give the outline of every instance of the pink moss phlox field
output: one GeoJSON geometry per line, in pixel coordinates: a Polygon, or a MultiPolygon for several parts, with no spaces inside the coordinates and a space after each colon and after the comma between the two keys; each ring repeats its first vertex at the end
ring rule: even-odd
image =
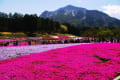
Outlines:
{"type": "Polygon", "coordinates": [[[120,44],[118,43],[98,43],[94,44],[87,44],[74,46],[63,48],[62,48],[51,50],[47,52],[43,52],[41,53],[28,55],[22,56],[18,58],[13,59],[9,59],[2,61],[0,61],[0,80],[111,80],[117,76],[120,71],[120,44]]]}

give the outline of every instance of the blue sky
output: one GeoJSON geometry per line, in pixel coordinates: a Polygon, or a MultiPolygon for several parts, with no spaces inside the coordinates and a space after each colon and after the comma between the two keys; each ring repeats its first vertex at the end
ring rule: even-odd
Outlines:
{"type": "Polygon", "coordinates": [[[11,11],[12,13],[16,12],[26,14],[24,13],[35,14],[35,13],[39,15],[44,11],[46,10],[51,11],[53,11],[61,7],[63,7],[70,4],[71,5],[72,5],[85,8],[92,10],[99,10],[104,12],[108,14],[113,17],[119,18],[120,20],[120,0],[0,0],[0,12],[10,13],[11,11]]]}

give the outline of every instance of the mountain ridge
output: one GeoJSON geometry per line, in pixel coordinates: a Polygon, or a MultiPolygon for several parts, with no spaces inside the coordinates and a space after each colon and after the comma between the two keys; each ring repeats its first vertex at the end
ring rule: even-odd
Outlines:
{"type": "Polygon", "coordinates": [[[83,8],[78,7],[70,5],[67,5],[67,6],[60,8],[54,11],[46,11],[41,14],[40,17],[44,18],[48,18],[56,21],[69,23],[80,28],[83,27],[88,27],[93,26],[97,27],[101,26],[114,27],[119,27],[120,25],[120,20],[119,20],[115,18],[113,18],[103,12],[96,10],[90,10],[83,8]]]}

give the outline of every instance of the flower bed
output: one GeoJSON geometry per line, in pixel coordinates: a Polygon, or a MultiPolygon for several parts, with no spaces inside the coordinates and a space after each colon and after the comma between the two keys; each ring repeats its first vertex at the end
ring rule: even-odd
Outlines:
{"type": "Polygon", "coordinates": [[[59,37],[58,35],[59,39],[64,39],[71,38],[71,37],[64,35],[59,35],[59,37]]]}
{"type": "Polygon", "coordinates": [[[46,35],[48,36],[44,36],[43,39],[65,39],[72,38],[72,37],[65,35],[59,35],[55,36],[51,35],[46,35]]]}
{"type": "Polygon", "coordinates": [[[0,39],[0,43],[3,42],[9,42],[14,41],[16,40],[6,39],[0,39]]]}
{"type": "Polygon", "coordinates": [[[18,40],[26,40],[26,38],[24,37],[13,37],[13,39],[18,40]]]}
{"type": "Polygon", "coordinates": [[[0,80],[111,80],[120,74],[120,51],[120,44],[116,43],[112,44],[113,43],[99,43],[97,44],[87,44],[74,46],[70,47],[55,49],[56,50],[51,50],[47,52],[43,52],[39,54],[34,54],[23,56],[18,58],[5,60],[0,62],[0,80]]]}

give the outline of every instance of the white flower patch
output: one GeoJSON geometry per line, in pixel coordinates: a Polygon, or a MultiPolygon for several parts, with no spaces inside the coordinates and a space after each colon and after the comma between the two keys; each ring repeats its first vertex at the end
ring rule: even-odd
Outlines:
{"type": "Polygon", "coordinates": [[[57,36],[50,36],[53,38],[60,38],[57,36]]]}
{"type": "Polygon", "coordinates": [[[86,43],[72,43],[68,44],[53,44],[41,45],[27,46],[13,47],[6,47],[0,48],[0,60],[6,60],[4,59],[14,58],[24,55],[28,55],[34,53],[38,53],[47,51],[53,49],[61,48],[71,46],[83,44],[88,44],[86,43]]]}
{"type": "Polygon", "coordinates": [[[120,76],[117,76],[117,77],[112,80],[120,80],[120,76]]]}

